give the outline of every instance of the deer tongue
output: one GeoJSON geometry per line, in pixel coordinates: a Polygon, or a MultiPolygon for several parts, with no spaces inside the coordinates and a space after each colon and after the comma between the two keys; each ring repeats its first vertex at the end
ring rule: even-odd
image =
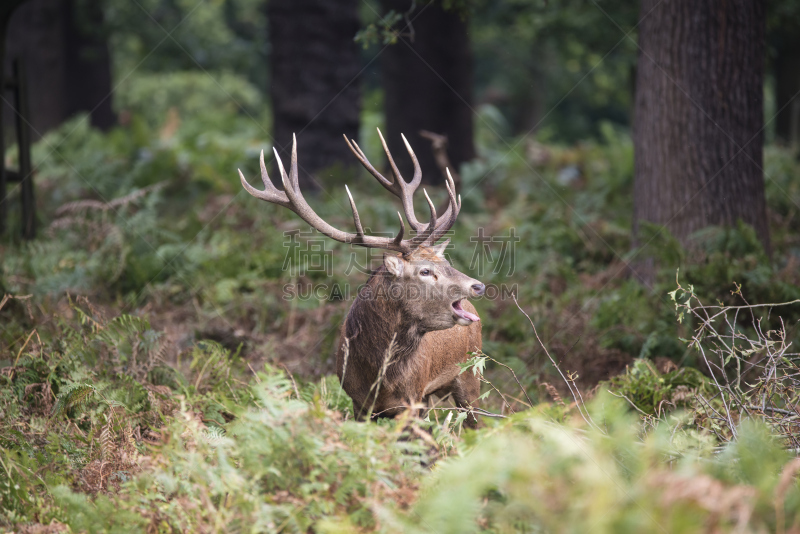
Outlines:
{"type": "Polygon", "coordinates": [[[476,322],[480,320],[479,316],[464,309],[461,304],[463,300],[459,300],[453,303],[452,307],[456,314],[458,316],[473,322],[476,322]]]}

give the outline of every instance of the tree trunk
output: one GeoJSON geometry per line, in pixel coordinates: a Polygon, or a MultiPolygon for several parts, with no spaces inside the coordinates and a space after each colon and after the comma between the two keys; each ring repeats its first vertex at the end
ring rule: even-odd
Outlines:
{"type": "Polygon", "coordinates": [[[781,44],[777,49],[774,64],[774,71],[776,86],[775,92],[777,113],[776,122],[776,135],[779,141],[796,149],[800,146],[800,98],[797,94],[800,90],[800,39],[796,34],[785,36],[781,44]]]}
{"type": "Polygon", "coordinates": [[[95,1],[29,0],[19,7],[11,18],[6,39],[5,70],[9,73],[12,58],[21,57],[27,66],[32,135],[34,140],[78,112],[89,112],[92,125],[106,130],[117,121],[111,107],[111,75],[110,60],[106,42],[102,32],[102,4],[95,1]]]}
{"type": "MultiPolygon", "coordinates": [[[[62,87],[65,74],[65,66],[63,58],[62,4],[56,0],[29,0],[17,9],[11,17],[6,38],[5,72],[10,75],[12,68],[12,59],[19,57],[25,62],[28,74],[29,101],[32,113],[31,120],[32,138],[37,139],[48,130],[54,128],[64,120],[62,87]]],[[[6,132],[13,133],[14,111],[5,106],[4,124],[6,132]]],[[[8,136],[10,145],[14,136],[8,136]]]]}
{"type": "MultiPolygon", "coordinates": [[[[0,153],[3,159],[0,159],[0,236],[5,232],[7,224],[8,207],[7,192],[7,176],[4,158],[6,148],[5,141],[6,134],[5,129],[6,122],[4,118],[11,109],[4,103],[0,101],[0,153]]],[[[8,75],[5,70],[5,66],[2,62],[6,52],[6,37],[8,30],[9,23],[14,12],[25,0],[14,0],[0,4],[0,89],[5,99],[5,81],[8,75]]],[[[0,280],[0,300],[5,291],[0,280]]],[[[9,121],[13,124],[13,120],[9,121]]]]}
{"type": "Polygon", "coordinates": [[[311,177],[314,173],[338,163],[350,166],[356,162],[341,135],[356,139],[359,126],[360,96],[358,77],[360,66],[359,48],[353,39],[359,28],[358,0],[270,0],[268,4],[268,20],[271,45],[271,78],[270,89],[274,119],[274,142],[285,161],[290,152],[293,132],[297,136],[301,185],[308,188],[315,187],[311,177]]]}
{"type": "Polygon", "coordinates": [[[740,220],[753,226],[767,253],[770,249],[762,169],[763,143],[763,89],[765,50],[765,3],[757,0],[711,0],[700,2],[689,0],[643,0],[641,14],[649,13],[642,21],[639,31],[640,52],[637,73],[634,121],[635,174],[634,197],[634,233],[637,245],[643,245],[639,232],[642,220],[664,225],[685,245],[690,245],[690,235],[709,225],[733,226],[740,220]]]}
{"type": "MultiPolygon", "coordinates": [[[[449,158],[457,171],[461,164],[474,158],[472,95],[472,58],[468,34],[468,24],[457,12],[444,10],[438,0],[431,3],[417,3],[416,8],[407,15],[411,25],[404,19],[397,24],[401,34],[397,43],[383,50],[381,59],[385,103],[386,127],[385,137],[396,162],[406,179],[410,179],[413,167],[400,136],[403,132],[414,149],[423,171],[423,180],[429,183],[441,183],[443,178],[437,167],[428,141],[419,135],[420,129],[447,136],[449,158]]],[[[393,10],[398,13],[407,13],[413,3],[409,0],[383,0],[384,11],[393,10]]]]}
{"type": "Polygon", "coordinates": [[[103,28],[103,3],[96,0],[85,1],[67,0],[63,5],[65,24],[64,31],[65,51],[65,108],[64,112],[66,117],[85,111],[90,112],[90,119],[92,126],[106,131],[116,124],[116,117],[111,106],[111,66],[107,41],[103,28]]]}

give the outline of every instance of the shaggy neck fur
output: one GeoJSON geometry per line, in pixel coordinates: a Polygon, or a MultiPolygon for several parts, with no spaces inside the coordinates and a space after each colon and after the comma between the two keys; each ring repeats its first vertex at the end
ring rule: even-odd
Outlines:
{"type": "Polygon", "coordinates": [[[388,274],[384,265],[373,272],[364,288],[355,301],[346,320],[346,335],[349,340],[350,359],[358,361],[358,365],[370,367],[375,376],[379,374],[393,337],[395,341],[391,356],[391,364],[386,368],[385,383],[390,384],[404,375],[405,371],[411,363],[411,357],[416,351],[425,332],[415,320],[405,314],[402,308],[402,299],[390,297],[394,278],[388,274]]]}

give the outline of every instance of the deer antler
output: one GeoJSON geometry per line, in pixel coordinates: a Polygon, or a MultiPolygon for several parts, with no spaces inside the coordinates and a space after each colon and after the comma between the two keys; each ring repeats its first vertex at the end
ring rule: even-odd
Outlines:
{"type": "Polygon", "coordinates": [[[431,204],[431,220],[427,225],[420,223],[416,217],[413,205],[413,195],[421,183],[422,173],[418,160],[414,152],[404,135],[401,136],[414,166],[414,175],[410,183],[404,180],[378,127],[377,131],[394,176],[394,181],[389,180],[377,171],[354,140],[350,140],[344,136],[349,148],[366,169],[376,178],[381,185],[401,200],[406,217],[410,225],[417,233],[415,239],[418,244],[431,245],[440,239],[454,224],[461,207],[461,200],[460,195],[456,198],[454,181],[448,170],[445,183],[449,197],[448,207],[440,219],[436,217],[435,210],[431,204]],[[436,226],[438,220],[440,226],[436,226]]]}
{"type": "Polygon", "coordinates": [[[359,160],[378,180],[387,189],[401,199],[408,222],[418,234],[411,239],[404,239],[405,227],[402,216],[398,213],[401,226],[400,230],[394,238],[388,238],[365,235],[354,199],[347,186],[345,187],[353,214],[356,230],[355,234],[340,230],[330,225],[317,215],[304,198],[299,186],[296,139],[293,134],[293,141],[289,176],[287,175],[277,150],[273,149],[279,167],[284,191],[279,190],[275,187],[268,175],[262,150],[260,157],[261,176],[265,187],[263,191],[256,189],[249,184],[240,169],[239,174],[242,185],[247,192],[255,197],[290,209],[312,227],[329,237],[340,242],[354,244],[370,248],[379,248],[409,254],[418,247],[433,245],[452,227],[460,210],[461,202],[460,196],[456,199],[454,182],[448,171],[448,178],[446,185],[449,196],[449,205],[443,216],[439,218],[427,192],[424,192],[431,214],[430,222],[426,226],[417,220],[414,211],[412,198],[421,180],[421,170],[413,151],[404,137],[403,139],[415,165],[415,175],[410,183],[405,182],[400,175],[379,130],[377,130],[396,178],[394,182],[390,182],[374,169],[356,143],[345,139],[350,148],[359,160]]]}

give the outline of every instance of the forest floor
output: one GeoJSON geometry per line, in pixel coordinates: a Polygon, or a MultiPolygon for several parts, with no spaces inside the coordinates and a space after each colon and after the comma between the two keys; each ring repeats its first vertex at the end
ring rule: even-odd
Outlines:
{"type": "MultiPolygon", "coordinates": [[[[11,232],[0,245],[0,284],[7,295],[0,310],[0,527],[20,532],[327,531],[463,532],[552,530],[638,532],[660,526],[670,532],[725,531],[797,531],[800,525],[800,488],[793,479],[800,466],[789,451],[797,448],[796,342],[800,305],[750,307],[800,299],[799,166],[792,153],[769,147],[765,163],[774,256],[767,258],[750,228],[712,229],[695,236],[696,249],[690,256],[664,230],[644,227],[644,248],[631,249],[632,147],[626,134],[604,127],[602,140],[569,147],[529,142],[510,154],[500,147],[482,146],[480,159],[461,170],[464,206],[448,252],[453,265],[496,289],[498,296],[474,301],[483,322],[484,352],[471,358],[468,369],[484,379],[482,406],[500,417],[483,417],[479,431],[462,429],[465,414],[441,408],[420,422],[405,418],[366,426],[352,421],[351,407],[334,374],[333,350],[352,295],[378,260],[325,240],[322,257],[311,254],[319,237],[307,236],[291,212],[253,199],[240,190],[235,169],[254,179],[260,145],[255,131],[239,127],[211,135],[189,121],[169,136],[140,123],[104,136],[75,121],[37,144],[37,188],[42,224],[37,240],[19,243],[11,232]],[[650,287],[631,279],[627,265],[646,255],[662,266],[650,287]],[[70,157],[43,157],[55,145],[70,157]]],[[[363,221],[387,231],[396,228],[395,209],[382,188],[366,175],[341,169],[321,178],[321,191],[312,200],[319,214],[339,228],[352,224],[342,184],[350,184],[363,221]]],[[[365,149],[377,160],[378,147],[365,141],[365,149]]],[[[432,187],[435,202],[445,199],[442,189],[432,187]]]]}

